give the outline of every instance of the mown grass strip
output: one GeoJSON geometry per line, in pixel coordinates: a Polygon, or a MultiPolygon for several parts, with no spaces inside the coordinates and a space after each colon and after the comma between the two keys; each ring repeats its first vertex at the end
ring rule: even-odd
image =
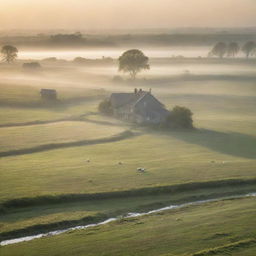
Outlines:
{"type": "Polygon", "coordinates": [[[105,143],[114,142],[129,138],[136,135],[133,132],[129,131],[125,131],[123,132],[110,137],[92,140],[84,140],[71,142],[55,143],[41,145],[28,148],[13,150],[8,151],[0,152],[0,157],[14,156],[19,155],[30,154],[45,151],[63,148],[72,147],[77,147],[81,146],[92,145],[101,143],[105,143]]]}
{"type": "MultiPolygon", "coordinates": [[[[247,185],[256,185],[256,179],[226,179],[228,180],[223,180],[200,182],[195,182],[173,185],[168,186],[150,187],[121,191],[108,192],[89,194],[91,193],[83,194],[73,194],[51,195],[40,196],[34,197],[24,198],[20,198],[8,200],[0,204],[0,212],[4,213],[9,210],[7,209],[18,208],[33,206],[38,206],[50,204],[54,204],[72,202],[91,200],[98,200],[107,199],[122,198],[151,195],[182,192],[190,191],[199,189],[203,189],[230,187],[239,187],[247,185]]],[[[249,192],[253,191],[245,191],[245,193],[249,192]]],[[[219,195],[223,195],[221,191],[219,195]]],[[[197,198],[193,198],[196,200],[197,198]]]]}
{"type": "Polygon", "coordinates": [[[240,249],[247,248],[250,246],[255,246],[256,244],[256,239],[254,238],[251,239],[241,240],[237,242],[232,243],[217,247],[212,248],[205,250],[200,251],[190,255],[193,256],[204,256],[217,255],[221,253],[225,253],[228,255],[233,251],[240,249]]]}

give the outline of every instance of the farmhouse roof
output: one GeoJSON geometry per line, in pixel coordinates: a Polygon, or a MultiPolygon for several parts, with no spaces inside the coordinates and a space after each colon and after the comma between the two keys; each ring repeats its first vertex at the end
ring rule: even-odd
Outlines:
{"type": "Polygon", "coordinates": [[[151,95],[151,96],[157,103],[163,107],[164,105],[155,98],[150,92],[143,91],[139,91],[136,93],[113,93],[110,98],[111,103],[114,108],[117,108],[125,106],[134,106],[138,103],[147,95],[151,95]]]}

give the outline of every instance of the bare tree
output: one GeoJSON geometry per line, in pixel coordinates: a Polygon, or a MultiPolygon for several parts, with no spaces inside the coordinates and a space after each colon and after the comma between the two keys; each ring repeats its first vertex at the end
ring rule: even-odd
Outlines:
{"type": "Polygon", "coordinates": [[[17,57],[18,49],[15,47],[11,45],[6,45],[2,47],[1,51],[2,55],[2,59],[5,61],[9,63],[14,61],[17,57]]]}

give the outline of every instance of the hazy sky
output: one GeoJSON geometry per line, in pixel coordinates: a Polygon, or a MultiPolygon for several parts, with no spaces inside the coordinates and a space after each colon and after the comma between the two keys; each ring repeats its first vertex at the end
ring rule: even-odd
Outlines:
{"type": "Polygon", "coordinates": [[[256,0],[0,0],[0,29],[57,29],[61,28],[70,29],[114,29],[127,28],[131,29],[142,28],[158,28],[189,27],[193,26],[200,27],[225,27],[248,26],[256,26],[256,0]]]}

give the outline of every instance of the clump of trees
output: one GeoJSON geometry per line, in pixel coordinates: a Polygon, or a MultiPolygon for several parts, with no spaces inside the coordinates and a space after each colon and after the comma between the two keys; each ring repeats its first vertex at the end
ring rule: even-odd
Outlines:
{"type": "Polygon", "coordinates": [[[77,33],[69,34],[59,34],[51,35],[50,38],[50,42],[56,44],[71,44],[75,43],[77,44],[84,43],[85,41],[85,40],[80,32],[75,32],[77,33]]]}
{"type": "Polygon", "coordinates": [[[141,72],[139,71],[150,69],[149,60],[150,59],[146,56],[145,56],[143,52],[137,49],[132,49],[123,53],[122,56],[120,56],[118,60],[119,62],[119,71],[122,71],[130,74],[132,80],[135,80],[137,73],[141,72]]]}
{"type": "Polygon", "coordinates": [[[17,57],[18,49],[15,47],[11,45],[6,45],[2,47],[1,52],[3,61],[8,62],[6,63],[10,63],[14,61],[17,57]]]}
{"type": "Polygon", "coordinates": [[[238,54],[240,50],[240,45],[239,47],[238,43],[234,42],[232,42],[228,45],[227,50],[227,56],[230,57],[234,57],[238,54]]]}
{"type": "Polygon", "coordinates": [[[246,42],[241,48],[238,43],[234,42],[227,44],[223,42],[219,42],[216,44],[214,46],[210,52],[209,54],[210,58],[211,56],[215,56],[221,58],[225,57],[223,56],[232,57],[236,57],[240,51],[240,50],[245,54],[246,58],[256,55],[256,43],[253,41],[248,41],[250,42],[246,42]]]}
{"type": "Polygon", "coordinates": [[[109,64],[113,63],[114,60],[113,59],[109,57],[105,57],[103,56],[102,58],[96,59],[89,59],[81,57],[78,57],[74,58],[73,62],[76,64],[82,65],[85,64],[109,64]]]}
{"type": "Polygon", "coordinates": [[[99,112],[106,115],[113,115],[113,109],[111,105],[111,103],[109,99],[106,99],[101,102],[100,103],[98,107],[99,112]]]}
{"type": "Polygon", "coordinates": [[[251,56],[256,55],[256,43],[252,41],[248,41],[250,42],[245,43],[243,47],[242,46],[242,50],[248,59],[251,56]]]}
{"type": "Polygon", "coordinates": [[[221,42],[220,42],[216,44],[213,48],[210,53],[213,56],[218,56],[219,58],[223,58],[227,51],[227,45],[225,43],[221,42]]]}
{"type": "Polygon", "coordinates": [[[167,117],[165,125],[167,128],[176,129],[193,129],[193,120],[192,118],[193,114],[190,109],[180,106],[176,106],[170,111],[170,115],[167,117]]]}

